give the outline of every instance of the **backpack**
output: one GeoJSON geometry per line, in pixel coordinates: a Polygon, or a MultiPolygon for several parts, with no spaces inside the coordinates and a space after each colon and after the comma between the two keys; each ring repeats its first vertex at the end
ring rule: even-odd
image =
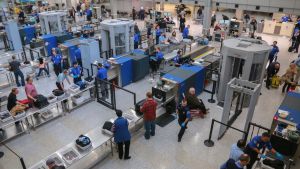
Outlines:
{"type": "Polygon", "coordinates": [[[44,96],[42,95],[38,95],[35,97],[36,101],[35,103],[34,101],[34,106],[38,108],[42,108],[48,105],[49,105],[48,99],[44,96]]]}
{"type": "Polygon", "coordinates": [[[76,143],[79,147],[83,147],[82,148],[90,145],[91,143],[91,141],[89,137],[82,135],[81,134],[78,138],[77,140],[76,138],[76,143]]]}

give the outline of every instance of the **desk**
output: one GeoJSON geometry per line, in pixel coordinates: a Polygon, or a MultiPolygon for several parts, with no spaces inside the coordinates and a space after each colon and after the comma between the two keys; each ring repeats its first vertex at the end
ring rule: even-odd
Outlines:
{"type": "Polygon", "coordinates": [[[300,103],[299,105],[300,99],[300,93],[290,92],[289,91],[274,116],[273,121],[271,128],[271,132],[278,137],[277,138],[276,140],[280,140],[280,144],[279,142],[277,145],[278,152],[280,149],[281,151],[279,152],[284,154],[287,153],[292,158],[294,158],[295,154],[299,154],[296,152],[300,150],[299,149],[297,150],[298,145],[300,140],[296,141],[291,141],[282,131],[283,127],[279,127],[285,125],[288,129],[286,130],[291,130],[298,124],[300,124],[300,103]],[[279,113],[278,113],[280,110],[289,112],[289,115],[284,119],[280,117],[279,118],[279,113]],[[285,145],[283,150],[281,145],[285,145]]]}

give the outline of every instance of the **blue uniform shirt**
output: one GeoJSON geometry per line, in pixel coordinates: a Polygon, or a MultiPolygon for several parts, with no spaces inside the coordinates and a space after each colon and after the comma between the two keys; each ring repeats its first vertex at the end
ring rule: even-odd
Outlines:
{"type": "Polygon", "coordinates": [[[78,58],[79,59],[81,59],[81,52],[79,47],[78,49],[76,49],[74,53],[77,61],[78,58]]]}
{"type": "Polygon", "coordinates": [[[289,17],[287,16],[283,16],[281,19],[282,22],[288,22],[289,21],[289,17]]]}
{"type": "Polygon", "coordinates": [[[236,143],[231,146],[231,149],[230,153],[229,158],[234,160],[237,161],[238,161],[240,156],[245,153],[243,151],[243,150],[238,147],[236,143]]]}
{"type": "Polygon", "coordinates": [[[134,42],[139,42],[139,34],[135,33],[134,36],[134,42]]]}
{"type": "Polygon", "coordinates": [[[267,147],[270,151],[272,148],[272,146],[270,142],[266,142],[266,143],[261,140],[261,136],[256,136],[248,143],[247,147],[248,146],[251,148],[257,148],[259,150],[265,147],[267,147]]]}
{"type": "Polygon", "coordinates": [[[105,68],[101,68],[99,69],[98,70],[97,77],[102,80],[107,79],[107,70],[105,68]]]}
{"type": "Polygon", "coordinates": [[[74,75],[73,76],[73,78],[78,78],[80,76],[81,72],[81,67],[78,65],[76,68],[74,67],[71,68],[70,74],[74,75]]]}
{"type": "Polygon", "coordinates": [[[88,16],[92,16],[92,11],[89,9],[86,10],[86,15],[88,16]]]}
{"type": "Polygon", "coordinates": [[[122,117],[118,117],[114,122],[114,141],[117,143],[121,142],[128,141],[132,138],[131,137],[130,133],[128,129],[128,123],[127,119],[126,119],[122,117]]]}
{"type": "Polygon", "coordinates": [[[276,46],[272,45],[272,49],[269,55],[270,56],[275,56],[275,54],[279,52],[279,50],[278,46],[276,46]]]}
{"type": "Polygon", "coordinates": [[[57,65],[58,64],[60,64],[62,60],[62,56],[58,54],[56,56],[52,56],[51,60],[52,60],[53,63],[57,65]]]}
{"type": "Polygon", "coordinates": [[[186,27],[185,27],[182,33],[183,38],[188,38],[189,34],[189,29],[186,27]]]}
{"type": "Polygon", "coordinates": [[[164,54],[160,51],[158,52],[156,52],[156,59],[157,61],[161,61],[164,57],[164,54]]]}
{"type": "Polygon", "coordinates": [[[160,29],[156,29],[156,36],[160,36],[162,32],[161,31],[160,29]]]}
{"type": "Polygon", "coordinates": [[[164,43],[166,39],[165,37],[161,35],[159,38],[159,43],[164,43]]]}

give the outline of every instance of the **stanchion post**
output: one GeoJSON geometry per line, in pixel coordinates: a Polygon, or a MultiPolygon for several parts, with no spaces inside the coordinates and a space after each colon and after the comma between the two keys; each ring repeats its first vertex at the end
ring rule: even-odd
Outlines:
{"type": "Polygon", "coordinates": [[[209,136],[209,139],[204,141],[204,144],[208,147],[213,147],[214,146],[214,142],[211,140],[213,129],[214,124],[215,120],[216,119],[213,119],[211,125],[209,136]]]}
{"type": "Polygon", "coordinates": [[[20,161],[23,169],[27,169],[24,161],[23,158],[20,158],[20,161]]]}
{"type": "Polygon", "coordinates": [[[215,103],[216,102],[213,97],[214,97],[216,85],[216,81],[213,81],[213,85],[211,94],[211,98],[209,99],[208,100],[209,103],[215,103]]]}

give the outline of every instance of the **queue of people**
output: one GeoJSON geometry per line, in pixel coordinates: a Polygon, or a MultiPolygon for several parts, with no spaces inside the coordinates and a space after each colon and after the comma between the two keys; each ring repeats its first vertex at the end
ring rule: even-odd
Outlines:
{"type": "Polygon", "coordinates": [[[283,156],[273,148],[270,142],[271,135],[267,132],[265,132],[261,134],[263,135],[258,135],[252,138],[248,144],[246,146],[246,143],[244,139],[240,140],[235,144],[232,145],[230,152],[229,159],[225,163],[221,165],[220,169],[244,169],[245,166],[248,169],[252,169],[253,165],[254,165],[258,158],[266,159],[266,155],[265,154],[262,150],[266,148],[267,149],[273,154],[274,154],[275,158],[279,160],[283,160],[283,156]]]}

